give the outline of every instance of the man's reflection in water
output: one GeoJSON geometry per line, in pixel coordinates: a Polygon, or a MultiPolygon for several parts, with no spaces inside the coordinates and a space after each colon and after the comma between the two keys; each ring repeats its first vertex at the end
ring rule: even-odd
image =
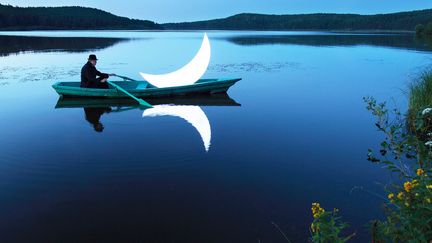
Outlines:
{"type": "Polygon", "coordinates": [[[97,108],[87,107],[85,108],[84,109],[85,115],[85,119],[91,124],[92,124],[95,131],[97,132],[101,132],[104,130],[104,126],[103,125],[100,121],[101,116],[105,113],[109,113],[113,110],[112,109],[111,107],[99,107],[97,108]]]}

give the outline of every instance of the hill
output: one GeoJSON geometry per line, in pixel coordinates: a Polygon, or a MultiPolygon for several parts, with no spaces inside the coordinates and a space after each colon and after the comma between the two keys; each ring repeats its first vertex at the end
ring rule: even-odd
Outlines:
{"type": "Polygon", "coordinates": [[[323,14],[325,13],[309,14],[277,15],[256,14],[246,13],[236,15],[226,18],[203,21],[176,23],[169,23],[161,25],[166,29],[173,30],[260,30],[401,30],[414,31],[416,24],[426,24],[432,20],[432,9],[425,10],[385,14],[370,15],[348,14],[323,14]]]}
{"type": "Polygon", "coordinates": [[[75,6],[69,7],[17,7],[0,4],[0,30],[98,30],[102,29],[117,30],[127,29],[140,30],[158,30],[162,29],[171,30],[292,30],[330,30],[353,31],[359,30],[378,31],[414,31],[416,25],[421,24],[425,25],[432,21],[432,9],[397,13],[370,15],[348,14],[330,14],[326,13],[306,14],[278,15],[244,13],[225,18],[204,21],[158,24],[148,20],[140,20],[117,16],[105,11],[93,8],[75,6]]]}
{"type": "Polygon", "coordinates": [[[125,17],[120,17],[98,9],[82,7],[16,7],[8,5],[0,5],[0,30],[39,30],[43,29],[48,30],[73,30],[104,29],[161,29],[161,26],[151,21],[145,20],[130,19],[125,17]]]}

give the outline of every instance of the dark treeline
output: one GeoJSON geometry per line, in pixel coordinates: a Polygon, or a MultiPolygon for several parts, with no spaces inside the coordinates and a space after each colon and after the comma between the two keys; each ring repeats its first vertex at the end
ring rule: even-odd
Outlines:
{"type": "Polygon", "coordinates": [[[345,14],[307,14],[285,15],[244,14],[235,15],[227,18],[204,21],[177,23],[162,24],[164,28],[173,30],[180,29],[190,30],[195,29],[210,30],[399,30],[414,31],[415,26],[419,24],[426,24],[432,20],[432,9],[425,10],[387,14],[369,15],[345,14]]]}
{"type": "Polygon", "coordinates": [[[161,29],[161,26],[151,21],[131,19],[117,16],[101,10],[91,8],[79,7],[15,7],[8,5],[0,5],[0,30],[33,30],[38,29],[57,30],[80,29],[84,30],[89,29],[161,29]]]}
{"type": "Polygon", "coordinates": [[[413,31],[417,25],[427,30],[427,23],[432,22],[432,9],[416,11],[373,15],[343,14],[307,14],[285,15],[245,14],[239,14],[227,18],[204,21],[177,23],[159,24],[146,20],[131,19],[124,17],[120,17],[104,11],[92,8],[80,7],[16,7],[0,4],[0,30],[39,30],[43,29],[52,30],[120,29],[156,29],[179,30],[378,30],[413,31]]]}

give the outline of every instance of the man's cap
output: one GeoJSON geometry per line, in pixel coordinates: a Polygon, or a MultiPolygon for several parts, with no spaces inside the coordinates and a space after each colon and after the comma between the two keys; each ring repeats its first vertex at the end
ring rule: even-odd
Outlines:
{"type": "Polygon", "coordinates": [[[97,55],[92,54],[90,55],[89,56],[88,60],[98,60],[96,56],[97,55]]]}

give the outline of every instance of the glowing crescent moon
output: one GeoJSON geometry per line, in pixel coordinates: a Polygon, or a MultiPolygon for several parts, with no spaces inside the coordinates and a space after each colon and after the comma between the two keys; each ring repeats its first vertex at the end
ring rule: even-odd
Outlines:
{"type": "Polygon", "coordinates": [[[209,121],[206,115],[202,109],[198,106],[186,106],[164,105],[156,105],[149,109],[144,110],[142,117],[172,116],[181,118],[185,120],[191,124],[199,133],[204,144],[205,150],[208,152],[210,146],[211,136],[211,129],[209,121]]]}
{"type": "Polygon", "coordinates": [[[148,74],[140,72],[140,75],[148,82],[154,86],[159,88],[180,86],[193,84],[197,81],[203,76],[207,69],[210,61],[211,55],[211,49],[210,42],[206,33],[205,32],[203,39],[201,47],[193,59],[187,64],[181,68],[176,71],[170,73],[158,75],[148,74]]]}

